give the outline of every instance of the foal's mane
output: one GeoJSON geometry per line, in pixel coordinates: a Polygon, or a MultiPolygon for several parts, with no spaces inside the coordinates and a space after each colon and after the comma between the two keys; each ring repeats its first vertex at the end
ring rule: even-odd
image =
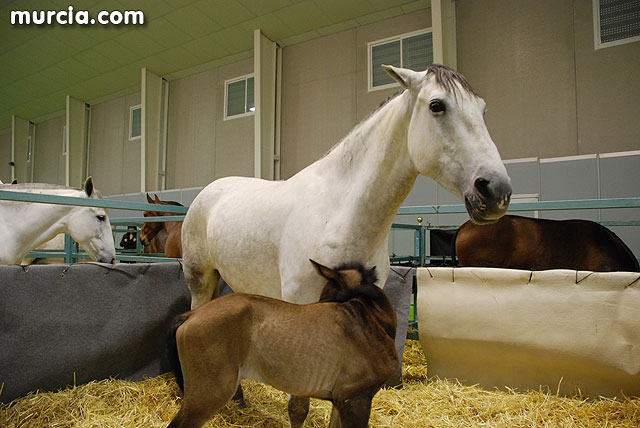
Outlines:
{"type": "Polygon", "coordinates": [[[374,299],[380,297],[382,291],[376,285],[378,277],[374,267],[370,269],[366,268],[362,263],[346,263],[335,268],[334,271],[338,272],[348,270],[355,270],[361,275],[362,279],[359,284],[354,287],[349,287],[339,283],[337,280],[330,280],[323,290],[323,294],[327,286],[338,290],[338,293],[332,293],[331,297],[325,298],[321,297],[320,301],[329,302],[344,302],[361,296],[365,296],[374,299]]]}

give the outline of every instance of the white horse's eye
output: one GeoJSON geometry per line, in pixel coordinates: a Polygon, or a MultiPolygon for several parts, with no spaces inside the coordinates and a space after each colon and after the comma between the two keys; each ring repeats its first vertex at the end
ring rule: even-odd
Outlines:
{"type": "Polygon", "coordinates": [[[433,100],[429,105],[430,110],[436,115],[442,115],[446,111],[446,107],[444,103],[440,100],[433,100]]]}
{"type": "Polygon", "coordinates": [[[106,216],[104,215],[99,215],[95,217],[99,220],[97,221],[104,222],[106,220],[106,216]]]}

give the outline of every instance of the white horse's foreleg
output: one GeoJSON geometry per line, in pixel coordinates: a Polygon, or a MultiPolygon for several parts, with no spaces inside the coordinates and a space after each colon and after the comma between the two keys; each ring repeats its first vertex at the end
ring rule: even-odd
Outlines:
{"type": "Polygon", "coordinates": [[[203,268],[188,264],[184,265],[185,280],[191,295],[191,310],[195,310],[218,296],[219,293],[218,284],[220,277],[218,271],[212,268],[203,268]]]}

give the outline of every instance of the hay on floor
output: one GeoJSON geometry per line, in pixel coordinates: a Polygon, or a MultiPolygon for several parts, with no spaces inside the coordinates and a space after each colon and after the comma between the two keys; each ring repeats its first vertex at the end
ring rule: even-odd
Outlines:
{"type": "MultiPolygon", "coordinates": [[[[515,392],[489,391],[476,387],[463,386],[454,382],[427,378],[426,363],[419,344],[410,340],[406,347],[404,372],[405,386],[401,390],[386,389],[379,392],[374,399],[370,427],[424,428],[429,427],[493,427],[497,428],[540,427],[621,427],[628,428],[640,426],[640,398],[605,399],[591,400],[559,397],[548,391],[515,392]]],[[[172,375],[164,375],[141,382],[111,380],[95,382],[54,393],[33,393],[9,404],[0,406],[0,426],[8,428],[77,427],[97,428],[108,427],[166,427],[180,406],[180,393],[172,375]]],[[[243,382],[248,409],[241,409],[234,403],[230,403],[207,424],[207,428],[253,427],[260,428],[287,427],[286,394],[256,382],[243,382]]],[[[304,426],[308,428],[328,427],[331,403],[312,399],[310,414],[304,426]]]]}

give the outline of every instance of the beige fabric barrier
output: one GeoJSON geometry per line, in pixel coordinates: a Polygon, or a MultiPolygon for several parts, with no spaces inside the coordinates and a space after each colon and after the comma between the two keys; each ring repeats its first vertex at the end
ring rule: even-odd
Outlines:
{"type": "Polygon", "coordinates": [[[640,274],[624,272],[605,273],[559,270],[534,272],[506,269],[482,268],[420,268],[418,272],[418,315],[420,340],[426,356],[429,376],[456,378],[466,384],[479,384],[486,388],[545,389],[562,394],[574,394],[578,390],[586,397],[640,396],[640,274]]]}

